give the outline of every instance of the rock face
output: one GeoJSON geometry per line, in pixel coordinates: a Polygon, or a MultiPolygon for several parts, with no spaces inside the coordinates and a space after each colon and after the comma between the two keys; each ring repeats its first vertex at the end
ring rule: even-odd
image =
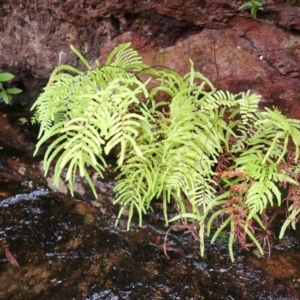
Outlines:
{"type": "Polygon", "coordinates": [[[203,73],[219,88],[236,92],[244,91],[249,89],[262,95],[262,106],[278,106],[283,112],[291,117],[300,118],[300,1],[267,0],[263,11],[258,12],[258,18],[254,21],[248,11],[239,11],[238,7],[245,1],[216,0],[212,1],[196,0],[138,0],[123,0],[101,1],[92,0],[38,1],[9,0],[0,2],[0,70],[13,72],[21,83],[31,92],[30,96],[34,99],[40,91],[39,86],[44,85],[52,69],[57,65],[66,63],[78,66],[79,62],[68,47],[73,44],[91,63],[97,58],[103,59],[112,48],[120,43],[129,41],[141,53],[148,64],[168,66],[183,74],[189,70],[189,57],[195,62],[195,69],[203,73]]]}

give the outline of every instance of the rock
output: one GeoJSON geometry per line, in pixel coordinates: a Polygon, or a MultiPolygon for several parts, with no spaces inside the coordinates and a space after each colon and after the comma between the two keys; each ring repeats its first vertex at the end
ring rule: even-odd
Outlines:
{"type": "Polygon", "coordinates": [[[67,186],[61,178],[60,177],[58,187],[54,182],[54,178],[52,177],[47,177],[46,179],[48,187],[54,192],[57,193],[67,194],[68,192],[67,186]]]}
{"type": "Polygon", "coordinates": [[[99,55],[102,62],[112,48],[122,42],[131,41],[134,48],[138,49],[148,64],[158,64],[173,68],[183,75],[189,70],[188,58],[195,60],[195,69],[203,73],[219,88],[236,92],[251,90],[262,95],[262,106],[277,106],[290,117],[300,118],[300,76],[300,12],[299,1],[269,0],[263,11],[258,11],[258,19],[253,20],[248,10],[239,11],[238,7],[245,1],[232,1],[217,0],[213,1],[179,0],[166,1],[142,0],[138,2],[117,0],[98,3],[94,1],[64,1],[50,0],[46,2],[30,2],[25,5],[16,0],[9,0],[0,4],[0,50],[1,54],[0,69],[15,73],[28,90],[35,89],[28,95],[34,100],[54,67],[60,64],[69,64],[82,67],[76,57],[70,50],[71,43],[92,63],[99,55]]]}

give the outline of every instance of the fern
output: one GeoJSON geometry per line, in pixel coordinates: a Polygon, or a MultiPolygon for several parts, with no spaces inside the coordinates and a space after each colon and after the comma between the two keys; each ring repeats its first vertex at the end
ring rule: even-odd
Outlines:
{"type": "MultiPolygon", "coordinates": [[[[86,68],[86,72],[67,65],[57,67],[50,76],[49,82],[33,106],[35,113],[33,121],[40,124],[39,140],[36,146],[35,155],[44,144],[48,146],[44,156],[45,176],[54,163],[54,178],[57,185],[63,172],[73,195],[73,184],[77,175],[85,177],[93,192],[97,196],[88,167],[102,176],[107,165],[105,157],[118,147],[118,154],[116,162],[116,201],[120,206],[117,223],[125,209],[129,210],[128,230],[134,214],[138,214],[140,226],[144,215],[150,209],[154,199],[161,200],[166,224],[179,220],[186,222],[193,220],[199,223],[200,253],[204,255],[204,239],[213,233],[212,242],[225,230],[229,235],[228,245],[230,256],[233,261],[233,246],[236,241],[246,249],[253,245],[263,252],[256,235],[257,228],[266,229],[261,216],[268,206],[281,205],[282,201],[279,185],[287,186],[291,189],[299,185],[300,171],[298,167],[300,140],[300,121],[286,118],[277,109],[258,111],[259,96],[250,92],[235,94],[226,91],[217,91],[209,80],[194,69],[193,62],[190,60],[190,71],[183,77],[171,70],[146,66],[135,50],[131,49],[129,44],[122,44],[113,50],[102,67],[97,61],[93,68],[75,48],[71,47],[86,68]],[[179,214],[169,219],[167,206],[172,202],[176,205],[179,214]],[[291,146],[295,149],[293,160],[287,160],[287,154],[291,146]],[[217,219],[223,219],[222,224],[214,230],[217,219]]],[[[295,202],[289,206],[290,216],[282,227],[281,238],[290,223],[294,227],[299,214],[298,199],[286,200],[295,202]]]]}
{"type": "MultiPolygon", "coordinates": [[[[78,170],[80,175],[86,177],[95,195],[94,187],[85,170],[88,165],[92,167],[101,175],[106,165],[102,150],[107,154],[119,143],[122,147],[121,154],[129,144],[133,147],[138,155],[143,155],[135,141],[141,121],[144,117],[134,112],[132,108],[140,102],[139,97],[149,97],[145,85],[132,73],[141,70],[135,66],[139,59],[135,51],[127,49],[129,44],[119,46],[117,61],[118,67],[101,69],[89,70],[85,73],[68,66],[62,66],[57,68],[50,77],[50,81],[44,92],[38,99],[32,108],[36,108],[35,120],[41,124],[38,144],[35,154],[43,143],[59,134],[59,138],[50,144],[45,156],[44,170],[46,175],[54,158],[59,154],[59,159],[54,170],[55,183],[59,181],[60,175],[65,167],[68,167],[66,179],[70,182],[70,189],[73,194],[72,183],[78,170]],[[72,77],[69,72],[76,73],[72,77]],[[105,143],[105,148],[100,147],[105,143]]],[[[120,157],[119,163],[122,164],[123,157],[120,157]]],[[[109,60],[113,59],[112,55],[109,60]]]]}
{"type": "Polygon", "coordinates": [[[125,159],[126,163],[122,166],[116,187],[117,195],[117,202],[123,205],[131,201],[141,211],[148,208],[152,199],[162,196],[166,223],[168,223],[167,210],[167,205],[172,199],[176,201],[178,208],[183,216],[186,212],[184,201],[187,198],[194,211],[199,214],[201,210],[212,207],[216,193],[212,176],[214,175],[213,168],[222,149],[221,145],[224,140],[223,131],[227,129],[227,125],[221,118],[217,108],[222,105],[227,106],[234,103],[233,97],[228,93],[214,93],[214,90],[206,93],[205,88],[211,89],[212,85],[199,73],[195,72],[191,64],[191,71],[183,78],[173,71],[167,70],[159,72],[161,83],[152,93],[153,97],[162,91],[168,94],[172,99],[168,106],[168,116],[161,115],[162,119],[156,126],[153,138],[147,137],[145,146],[145,133],[141,133],[142,139],[137,140],[138,144],[148,150],[143,152],[143,157],[132,158],[133,153],[129,152],[125,159]],[[135,191],[137,198],[131,193],[124,194],[117,191],[124,186],[131,186],[130,190],[135,191]],[[139,196],[143,195],[143,205],[138,207],[141,203],[139,196]],[[201,84],[196,84],[194,80],[202,80],[201,84]]]}

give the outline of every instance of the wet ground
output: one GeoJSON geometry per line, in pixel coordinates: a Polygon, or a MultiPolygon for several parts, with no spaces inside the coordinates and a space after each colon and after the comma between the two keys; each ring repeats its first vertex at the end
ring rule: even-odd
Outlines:
{"type": "Polygon", "coordinates": [[[168,229],[164,225],[159,208],[145,217],[144,224],[141,228],[133,224],[130,231],[126,232],[126,216],[116,228],[114,224],[118,208],[112,205],[113,199],[113,183],[108,173],[104,181],[98,181],[99,198],[95,201],[85,189],[84,184],[79,182],[76,199],[60,193],[65,189],[63,182],[60,189],[55,192],[48,190],[47,185],[51,184],[51,176],[44,180],[41,174],[39,158],[31,159],[31,149],[34,142],[34,134],[29,123],[20,124],[20,118],[28,118],[27,112],[21,113],[19,109],[17,113],[8,112],[5,117],[0,116],[1,135],[0,184],[0,299],[53,299],[57,300],[74,299],[142,299],[300,299],[300,233],[291,231],[283,241],[276,240],[270,257],[260,257],[257,251],[247,251],[235,249],[236,262],[232,263],[228,253],[226,238],[218,240],[213,246],[207,240],[205,258],[199,256],[199,245],[191,235],[186,235],[182,232],[171,231],[167,240],[167,256],[163,253],[164,238],[168,229]],[[9,135],[13,142],[6,142],[9,135]],[[11,134],[4,134],[9,129],[11,134]]]}

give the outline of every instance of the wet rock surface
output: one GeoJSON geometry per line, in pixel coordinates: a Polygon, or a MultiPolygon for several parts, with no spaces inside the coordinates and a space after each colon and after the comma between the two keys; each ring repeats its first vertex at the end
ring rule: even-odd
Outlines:
{"type": "MultiPolygon", "coordinates": [[[[205,245],[206,252],[203,258],[199,256],[199,244],[192,236],[180,231],[170,231],[165,239],[168,228],[164,226],[160,205],[154,206],[154,212],[146,214],[142,228],[137,226],[134,219],[130,231],[126,231],[126,214],[121,219],[119,224],[115,226],[118,207],[111,204],[114,200],[113,181],[113,166],[109,167],[105,179],[94,178],[99,195],[97,200],[93,198],[84,181],[78,181],[79,186],[75,199],[63,194],[62,190],[52,191],[47,187],[47,182],[41,174],[39,157],[32,159],[30,148],[21,151],[18,146],[14,147],[3,139],[1,151],[0,186],[0,299],[94,299],[263,299],[300,299],[300,271],[298,267],[300,240],[299,232],[290,231],[282,241],[275,240],[271,256],[262,257],[254,250],[249,252],[235,248],[236,261],[232,263],[229,256],[226,237],[219,239],[213,246],[208,239],[205,245]]],[[[21,135],[25,144],[33,142],[32,130],[27,131],[30,124],[18,122],[20,118],[28,118],[28,111],[19,107],[17,116],[13,107],[5,111],[6,128],[21,135]]],[[[276,235],[279,231],[274,228],[276,235]]]]}
{"type": "Polygon", "coordinates": [[[114,215],[104,214],[99,208],[87,203],[53,193],[41,188],[28,194],[20,194],[0,202],[1,222],[0,239],[8,244],[9,250],[20,265],[14,266],[4,257],[4,250],[0,258],[0,299],[65,299],[300,299],[300,273],[297,267],[299,256],[299,237],[289,237],[284,240],[289,244],[274,250],[270,259],[255,256],[255,254],[237,250],[235,254],[237,259],[235,263],[231,263],[227,252],[226,240],[220,240],[212,247],[207,240],[205,258],[199,256],[199,246],[192,238],[181,233],[171,233],[168,237],[167,258],[163,252],[162,245],[166,230],[160,220],[153,215],[149,215],[143,227],[132,226],[129,232],[125,232],[123,220],[118,228],[114,226],[114,215]]]}

